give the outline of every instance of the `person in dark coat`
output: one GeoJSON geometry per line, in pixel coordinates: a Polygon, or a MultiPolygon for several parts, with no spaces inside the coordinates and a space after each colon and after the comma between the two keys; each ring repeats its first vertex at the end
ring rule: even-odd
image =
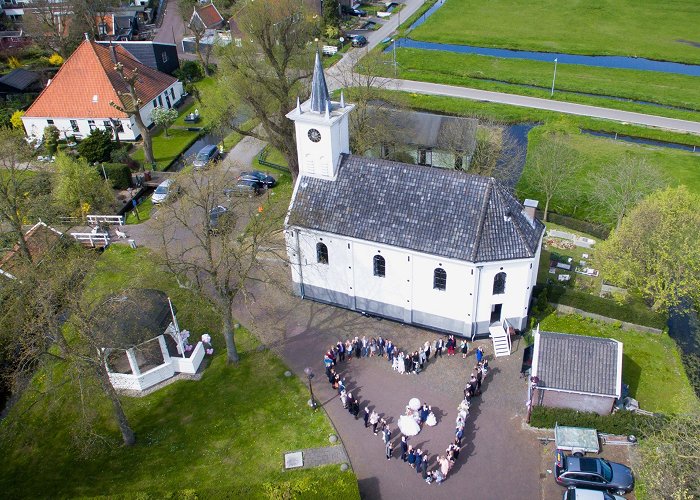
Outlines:
{"type": "Polygon", "coordinates": [[[415,467],[416,457],[416,456],[415,452],[411,446],[409,446],[407,460],[409,465],[413,468],[415,467]]]}
{"type": "Polygon", "coordinates": [[[393,447],[391,441],[387,441],[386,443],[385,450],[387,460],[391,460],[393,452],[393,447]]]}
{"type": "Polygon", "coordinates": [[[477,365],[475,368],[476,374],[476,393],[481,396],[481,391],[482,379],[483,375],[482,373],[481,366],[477,365]]]}
{"type": "Polygon", "coordinates": [[[405,463],[407,460],[408,447],[407,443],[406,436],[402,436],[400,445],[401,447],[401,458],[405,463]]]}
{"type": "Polygon", "coordinates": [[[359,403],[359,402],[355,399],[352,406],[352,412],[356,420],[357,418],[358,420],[360,408],[359,403]]]}
{"type": "Polygon", "coordinates": [[[354,349],[356,359],[361,357],[361,343],[357,337],[356,336],[354,343],[354,349]]]}
{"type": "Polygon", "coordinates": [[[423,457],[420,449],[419,448],[416,452],[415,462],[415,466],[417,473],[421,473],[423,457]]]}
{"type": "Polygon", "coordinates": [[[352,393],[348,392],[347,395],[347,404],[346,408],[347,408],[350,414],[353,414],[354,397],[353,397],[352,393]]]}
{"type": "Polygon", "coordinates": [[[427,452],[422,459],[421,470],[423,480],[427,480],[428,474],[428,466],[429,458],[427,454],[427,452]]]}
{"type": "Polygon", "coordinates": [[[430,410],[426,402],[425,404],[424,402],[423,406],[420,411],[420,418],[421,424],[425,423],[427,419],[430,412],[430,410]]]}
{"type": "Polygon", "coordinates": [[[412,362],[411,357],[410,355],[406,355],[404,358],[404,368],[406,373],[408,373],[411,371],[412,367],[412,362]]]}
{"type": "Polygon", "coordinates": [[[366,406],[364,410],[364,415],[363,417],[364,421],[364,425],[366,429],[368,427],[368,425],[370,414],[369,408],[366,406]]]}
{"type": "Polygon", "coordinates": [[[442,351],[444,346],[444,342],[442,338],[439,338],[437,342],[436,355],[439,355],[441,358],[442,356],[442,351]]]}

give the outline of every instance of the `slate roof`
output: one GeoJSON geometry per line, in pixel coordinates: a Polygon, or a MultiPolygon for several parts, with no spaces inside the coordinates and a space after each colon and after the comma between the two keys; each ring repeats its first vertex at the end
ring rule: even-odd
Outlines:
{"type": "Polygon", "coordinates": [[[168,47],[172,48],[167,54],[169,59],[173,59],[176,67],[178,67],[177,60],[177,52],[176,47],[173,43],[168,43],[149,41],[115,41],[111,42],[105,41],[97,41],[97,44],[108,47],[110,43],[120,46],[131,54],[138,61],[151,68],[158,70],[159,64],[158,56],[162,57],[162,52],[166,50],[168,47]]]}
{"type": "Polygon", "coordinates": [[[539,378],[538,386],[547,388],[619,397],[621,389],[618,385],[618,380],[621,376],[618,372],[618,356],[621,356],[622,344],[612,339],[540,331],[535,354],[536,360],[532,375],[539,378]]]}
{"type": "MultiPolygon", "coordinates": [[[[99,118],[124,118],[125,114],[110,106],[109,101],[123,102],[116,91],[127,93],[127,86],[114,68],[110,47],[106,47],[89,40],[84,40],[62,66],[51,82],[38,97],[23,116],[28,117],[99,118]]],[[[121,46],[114,46],[117,61],[123,64],[126,76],[138,68],[139,78],[137,85],[137,94],[143,103],[148,103],[177,81],[176,78],[148,67],[140,62],[121,46]]]]}
{"type": "Polygon", "coordinates": [[[456,171],[414,165],[353,155],[342,155],[338,176],[335,181],[304,176],[299,179],[288,217],[288,225],[326,232],[470,262],[482,262],[534,257],[544,226],[540,221],[529,222],[523,213],[521,204],[493,179],[456,171]]]}
{"type": "Polygon", "coordinates": [[[39,80],[39,75],[34,72],[18,68],[0,78],[0,83],[18,90],[24,90],[39,80]]]}
{"type": "Polygon", "coordinates": [[[410,110],[369,108],[372,114],[379,113],[386,114],[388,122],[401,124],[400,138],[402,143],[447,150],[461,150],[470,152],[474,150],[476,142],[476,134],[478,119],[448,116],[410,110]]]}

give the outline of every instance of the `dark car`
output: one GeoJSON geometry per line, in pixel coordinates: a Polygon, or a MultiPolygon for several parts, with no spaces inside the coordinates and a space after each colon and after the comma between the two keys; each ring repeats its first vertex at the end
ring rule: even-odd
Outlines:
{"type": "Polygon", "coordinates": [[[619,494],[626,494],[634,489],[634,479],[631,469],[626,466],[600,458],[566,456],[562,450],[557,450],[555,464],[555,481],[562,486],[577,486],[594,489],[605,490],[619,494]]]}
{"type": "Polygon", "coordinates": [[[194,161],[194,165],[195,169],[205,168],[209,163],[214,161],[218,159],[220,155],[219,148],[215,145],[209,145],[203,147],[198,153],[194,161]]]}
{"type": "Polygon", "coordinates": [[[266,185],[256,180],[244,179],[240,179],[233,188],[225,188],[224,193],[227,197],[234,196],[248,196],[259,195],[266,191],[266,185]]]}
{"type": "Polygon", "coordinates": [[[363,10],[351,7],[346,6],[342,6],[342,12],[351,16],[363,17],[367,16],[367,12],[363,10]]]}
{"type": "Polygon", "coordinates": [[[362,35],[357,35],[352,37],[351,41],[351,45],[354,47],[362,47],[368,44],[368,41],[366,37],[362,35]]]}
{"type": "Polygon", "coordinates": [[[221,228],[228,212],[227,208],[221,205],[218,205],[210,210],[209,215],[209,231],[213,233],[217,233],[221,228]]]}
{"type": "Polygon", "coordinates": [[[276,179],[270,175],[266,173],[260,171],[254,170],[256,171],[246,171],[242,172],[238,178],[238,180],[248,180],[257,181],[262,183],[268,188],[273,188],[276,184],[276,179]]]}

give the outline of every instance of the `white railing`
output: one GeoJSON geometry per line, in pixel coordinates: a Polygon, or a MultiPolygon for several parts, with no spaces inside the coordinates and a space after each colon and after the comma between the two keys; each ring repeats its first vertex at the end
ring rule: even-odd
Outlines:
{"type": "Polygon", "coordinates": [[[89,242],[90,246],[95,247],[96,245],[103,246],[108,246],[110,241],[109,233],[91,233],[70,233],[70,235],[80,242],[89,242]]]}
{"type": "Polygon", "coordinates": [[[203,342],[198,342],[188,358],[171,356],[170,360],[176,372],[191,374],[195,374],[197,371],[205,355],[205,348],[203,342]]]}
{"type": "Polygon", "coordinates": [[[87,215],[88,224],[95,225],[102,223],[109,224],[117,224],[120,226],[124,225],[125,221],[124,216],[116,215],[87,215]]]}

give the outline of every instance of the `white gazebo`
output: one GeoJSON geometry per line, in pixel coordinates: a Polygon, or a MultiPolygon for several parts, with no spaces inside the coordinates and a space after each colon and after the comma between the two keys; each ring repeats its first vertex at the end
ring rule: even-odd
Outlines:
{"type": "Polygon", "coordinates": [[[206,345],[200,341],[193,346],[188,344],[189,332],[180,330],[172,304],[166,294],[158,290],[146,289],[138,289],[111,298],[109,302],[114,306],[103,320],[101,329],[103,342],[111,346],[102,348],[110,381],[114,388],[141,391],[145,390],[179,373],[196,374],[205,355],[206,345]]]}

